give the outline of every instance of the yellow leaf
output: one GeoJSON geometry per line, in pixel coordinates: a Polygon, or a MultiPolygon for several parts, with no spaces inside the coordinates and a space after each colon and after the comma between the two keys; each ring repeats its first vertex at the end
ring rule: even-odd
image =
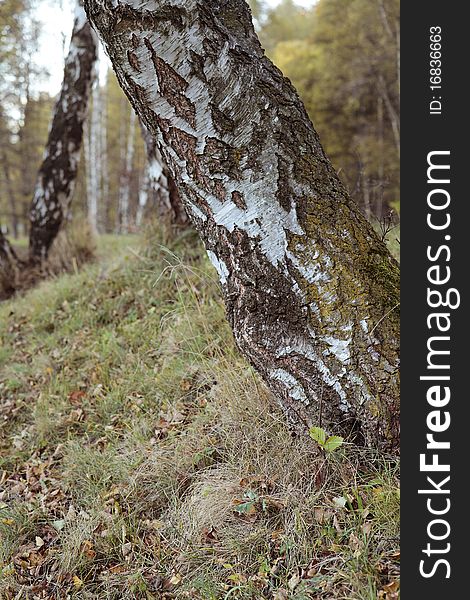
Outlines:
{"type": "Polygon", "coordinates": [[[73,584],[76,589],[80,589],[83,585],[83,581],[76,575],[74,575],[73,578],[73,584]]]}
{"type": "Polygon", "coordinates": [[[228,579],[232,581],[236,584],[242,584],[246,583],[247,579],[243,574],[238,573],[234,573],[229,576],[228,579]]]}

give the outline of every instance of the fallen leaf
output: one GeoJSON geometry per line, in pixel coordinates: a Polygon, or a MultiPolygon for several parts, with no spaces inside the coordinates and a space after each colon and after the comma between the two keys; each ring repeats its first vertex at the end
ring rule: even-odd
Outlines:
{"type": "Polygon", "coordinates": [[[79,404],[82,399],[86,396],[85,392],[81,390],[75,390],[70,393],[68,397],[69,401],[74,405],[75,405],[79,404]]]}
{"type": "Polygon", "coordinates": [[[65,526],[65,519],[57,519],[57,521],[52,521],[52,527],[58,531],[62,531],[62,530],[65,526]]]}
{"type": "Polygon", "coordinates": [[[88,558],[93,559],[96,555],[96,553],[93,548],[93,543],[89,540],[85,540],[82,544],[81,550],[88,558]]]}
{"type": "Polygon", "coordinates": [[[288,586],[291,591],[292,591],[297,587],[301,580],[301,578],[298,574],[294,574],[290,579],[288,583],[288,586]]]}
{"type": "Polygon", "coordinates": [[[347,502],[346,498],[344,497],[335,497],[334,499],[333,497],[333,502],[336,507],[343,508],[346,506],[347,502]]]}
{"type": "Polygon", "coordinates": [[[176,574],[175,574],[170,578],[169,583],[174,586],[178,585],[181,581],[182,579],[182,575],[178,573],[176,574]]]}
{"type": "Polygon", "coordinates": [[[131,542],[127,542],[121,546],[121,549],[123,556],[128,556],[132,550],[132,546],[131,542]]]}
{"type": "Polygon", "coordinates": [[[364,524],[362,528],[364,534],[368,535],[371,533],[372,529],[372,522],[369,521],[365,523],[364,524]]]}
{"type": "Polygon", "coordinates": [[[323,524],[329,522],[333,514],[334,513],[330,510],[321,508],[315,508],[313,512],[314,512],[314,516],[317,521],[321,524],[323,524]]]}
{"type": "Polygon", "coordinates": [[[234,583],[240,585],[238,584],[243,584],[247,582],[247,579],[245,575],[239,573],[236,573],[229,575],[228,579],[232,581],[234,583]]]}

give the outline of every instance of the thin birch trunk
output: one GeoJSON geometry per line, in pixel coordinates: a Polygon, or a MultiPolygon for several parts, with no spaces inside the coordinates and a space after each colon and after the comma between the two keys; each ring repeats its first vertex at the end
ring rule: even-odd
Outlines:
{"type": "Polygon", "coordinates": [[[393,104],[388,91],[386,82],[383,75],[379,75],[378,82],[378,91],[384,102],[392,128],[393,135],[396,149],[398,157],[400,157],[400,119],[397,110],[393,104]]]}
{"type": "Polygon", "coordinates": [[[125,155],[124,171],[123,184],[120,191],[120,211],[120,232],[126,234],[129,232],[130,198],[130,191],[135,141],[135,128],[136,116],[135,112],[131,107],[127,141],[127,147],[125,155]]]}
{"type": "Polygon", "coordinates": [[[101,108],[100,129],[101,167],[101,208],[99,222],[101,232],[107,232],[109,225],[109,212],[110,204],[108,151],[107,135],[108,121],[107,87],[108,82],[106,77],[105,85],[101,88],[101,108]]]}
{"type": "Polygon", "coordinates": [[[376,214],[378,219],[382,219],[383,207],[383,201],[385,180],[384,157],[385,146],[384,141],[384,111],[383,100],[380,95],[377,99],[377,111],[378,141],[379,145],[378,158],[379,163],[378,166],[378,184],[376,208],[376,214]]]}
{"type": "Polygon", "coordinates": [[[89,183],[88,200],[88,221],[91,229],[94,234],[98,234],[98,208],[100,205],[100,192],[101,172],[100,165],[101,161],[100,144],[100,134],[99,130],[100,124],[100,93],[98,75],[96,72],[95,84],[92,93],[92,100],[91,119],[89,119],[88,134],[88,143],[87,178],[89,183]]]}

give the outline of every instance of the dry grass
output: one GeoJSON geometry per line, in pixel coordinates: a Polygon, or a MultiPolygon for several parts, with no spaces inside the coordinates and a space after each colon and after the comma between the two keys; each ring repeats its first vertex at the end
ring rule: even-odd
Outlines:
{"type": "MultiPolygon", "coordinates": [[[[0,591],[0,598],[58,598],[135,599],[165,598],[282,600],[398,598],[398,528],[399,490],[397,466],[387,460],[346,445],[325,458],[311,441],[293,436],[264,385],[235,350],[212,270],[190,233],[167,248],[156,242],[124,257],[122,247],[120,263],[103,262],[43,284],[22,299],[0,307],[0,394],[3,419],[0,429],[0,591]]],[[[109,239],[114,256],[119,242],[109,239]]]]}
{"type": "Polygon", "coordinates": [[[0,301],[9,298],[18,293],[22,293],[38,284],[42,280],[59,276],[65,273],[76,272],[83,265],[94,260],[96,253],[96,240],[87,222],[82,220],[70,223],[67,227],[60,231],[51,248],[47,261],[39,266],[31,266],[27,264],[27,249],[21,246],[16,248],[19,258],[23,260],[24,265],[5,264],[0,267],[0,301]]]}

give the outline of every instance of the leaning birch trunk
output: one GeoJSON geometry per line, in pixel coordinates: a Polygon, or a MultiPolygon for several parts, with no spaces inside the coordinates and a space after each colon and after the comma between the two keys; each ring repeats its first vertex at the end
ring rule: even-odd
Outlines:
{"type": "Polygon", "coordinates": [[[152,199],[152,204],[156,211],[156,215],[159,221],[162,221],[169,225],[174,225],[178,227],[185,227],[189,222],[188,218],[177,189],[165,164],[158,148],[157,141],[154,135],[141,123],[142,136],[145,144],[147,158],[145,183],[139,195],[139,204],[136,216],[136,226],[139,228],[142,222],[144,212],[150,196],[152,199]]]}
{"type": "Polygon", "coordinates": [[[42,164],[40,168],[30,211],[30,259],[34,262],[40,261],[46,258],[51,245],[68,213],[76,179],[83,134],[83,123],[86,116],[94,63],[97,55],[96,37],[87,20],[82,0],[78,0],[69,52],[65,62],[64,75],[61,92],[55,109],[42,164]]]}
{"type": "Polygon", "coordinates": [[[86,0],[87,13],[104,41],[121,85],[144,123],[158,139],[163,157],[174,177],[184,203],[219,274],[229,319],[239,348],[260,373],[299,432],[320,424],[330,433],[351,434],[349,439],[385,450],[396,450],[398,442],[399,385],[398,381],[399,319],[399,267],[347,194],[323,150],[302,103],[292,85],[266,57],[255,34],[247,3],[239,0],[86,0]]]}

